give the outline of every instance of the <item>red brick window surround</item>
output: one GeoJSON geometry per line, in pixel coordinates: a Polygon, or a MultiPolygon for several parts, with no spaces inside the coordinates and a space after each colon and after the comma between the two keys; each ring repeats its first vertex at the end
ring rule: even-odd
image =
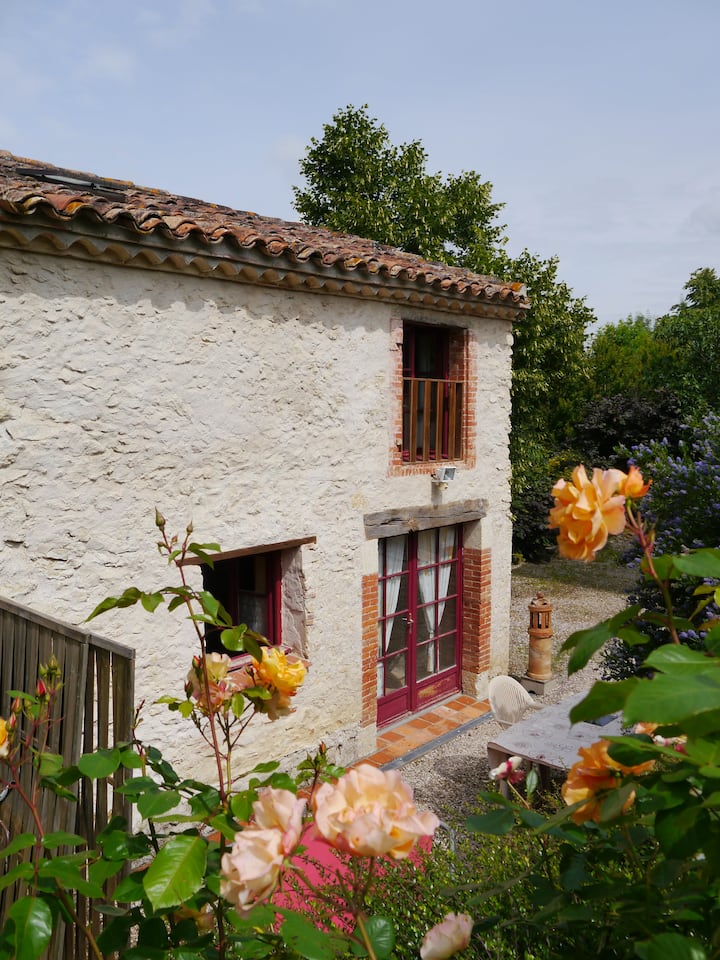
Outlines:
{"type": "Polygon", "coordinates": [[[392,434],[390,454],[390,475],[413,475],[431,473],[439,463],[454,463],[472,467],[475,463],[475,443],[476,375],[474,359],[471,354],[469,331],[463,328],[419,323],[395,317],[391,323],[391,412],[392,434]]]}

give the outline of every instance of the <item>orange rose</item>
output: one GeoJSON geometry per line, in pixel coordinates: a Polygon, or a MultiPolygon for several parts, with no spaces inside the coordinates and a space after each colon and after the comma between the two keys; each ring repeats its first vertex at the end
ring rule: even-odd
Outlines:
{"type": "Polygon", "coordinates": [[[620,487],[620,491],[627,499],[638,499],[644,496],[648,492],[651,482],[645,483],[641,473],[637,467],[633,465],[630,468],[625,478],[620,487]]]}
{"type": "Polygon", "coordinates": [[[263,648],[262,660],[254,662],[255,673],[262,684],[273,688],[285,696],[293,696],[302,684],[306,674],[306,666],[298,659],[289,660],[279,647],[263,648]]]}
{"type": "Polygon", "coordinates": [[[307,671],[304,662],[295,656],[287,657],[279,647],[264,648],[261,661],[253,660],[253,667],[255,678],[258,685],[266,687],[271,693],[270,699],[257,701],[257,708],[267,715],[273,721],[292,712],[290,708],[291,700],[304,680],[307,671]]]}
{"type": "Polygon", "coordinates": [[[550,528],[559,528],[558,543],[560,555],[570,558],[588,562],[594,559],[597,552],[605,546],[609,534],[619,534],[624,530],[626,522],[625,509],[625,496],[618,491],[628,478],[622,471],[593,469],[592,479],[589,479],[583,465],[574,468],[571,484],[562,479],[554,485],[552,492],[556,504],[550,512],[550,528]]]}
{"type": "Polygon", "coordinates": [[[429,812],[419,813],[414,805],[412,790],[401,778],[397,771],[383,771],[369,764],[361,764],[339,779],[336,784],[323,784],[315,793],[312,802],[316,826],[319,832],[332,846],[357,856],[377,856],[388,855],[395,860],[407,857],[418,839],[423,836],[432,836],[439,823],[438,817],[429,812]]]}
{"type": "MultiPolygon", "coordinates": [[[[562,788],[562,795],[565,802],[569,806],[584,800],[583,806],[572,812],[572,819],[578,824],[588,820],[600,821],[605,794],[618,786],[622,776],[645,773],[653,767],[653,761],[628,767],[621,764],[611,758],[608,752],[610,741],[601,740],[586,748],[580,748],[578,752],[582,759],[573,765],[562,788]]],[[[633,790],[623,806],[624,813],[634,804],[635,795],[633,790]]]]}

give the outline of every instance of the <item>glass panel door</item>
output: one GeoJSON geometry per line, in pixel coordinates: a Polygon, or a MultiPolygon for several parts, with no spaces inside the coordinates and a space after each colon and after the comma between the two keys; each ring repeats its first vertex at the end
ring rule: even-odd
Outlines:
{"type": "Polygon", "coordinates": [[[379,559],[378,604],[379,608],[377,677],[378,723],[386,723],[399,716],[413,712],[460,689],[462,564],[462,528],[450,526],[379,540],[379,559]]]}

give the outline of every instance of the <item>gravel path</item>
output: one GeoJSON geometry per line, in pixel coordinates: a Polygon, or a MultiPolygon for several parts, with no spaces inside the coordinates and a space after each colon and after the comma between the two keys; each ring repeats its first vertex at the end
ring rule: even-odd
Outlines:
{"type": "MultiPolygon", "coordinates": [[[[528,605],[539,590],[553,605],[553,675],[556,682],[541,702],[550,704],[574,693],[588,689],[599,675],[597,664],[593,662],[571,677],[567,676],[566,657],[558,655],[560,648],[570,634],[607,618],[625,607],[625,591],[634,581],[634,576],[623,567],[597,561],[587,565],[557,559],[548,564],[523,564],[513,571],[512,586],[510,674],[522,675],[526,672],[528,661],[528,605]]],[[[485,789],[489,783],[486,744],[500,733],[500,727],[493,719],[456,736],[402,767],[402,777],[414,787],[416,801],[420,807],[430,807],[445,819],[467,811],[478,791],[485,789]]]]}

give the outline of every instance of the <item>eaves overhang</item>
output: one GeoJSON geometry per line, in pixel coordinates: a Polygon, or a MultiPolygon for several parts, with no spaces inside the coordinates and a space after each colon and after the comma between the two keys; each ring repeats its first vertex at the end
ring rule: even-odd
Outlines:
{"type": "MultiPolygon", "coordinates": [[[[51,186],[32,178],[34,161],[22,161],[0,151],[0,246],[84,260],[309,292],[391,302],[457,314],[515,321],[529,306],[525,287],[428,261],[361,238],[233,210],[116,181],[116,189],[78,193],[78,188],[51,186]],[[15,163],[12,179],[2,170],[15,163]]],[[[69,180],[68,171],[57,171],[69,180]]]]}

